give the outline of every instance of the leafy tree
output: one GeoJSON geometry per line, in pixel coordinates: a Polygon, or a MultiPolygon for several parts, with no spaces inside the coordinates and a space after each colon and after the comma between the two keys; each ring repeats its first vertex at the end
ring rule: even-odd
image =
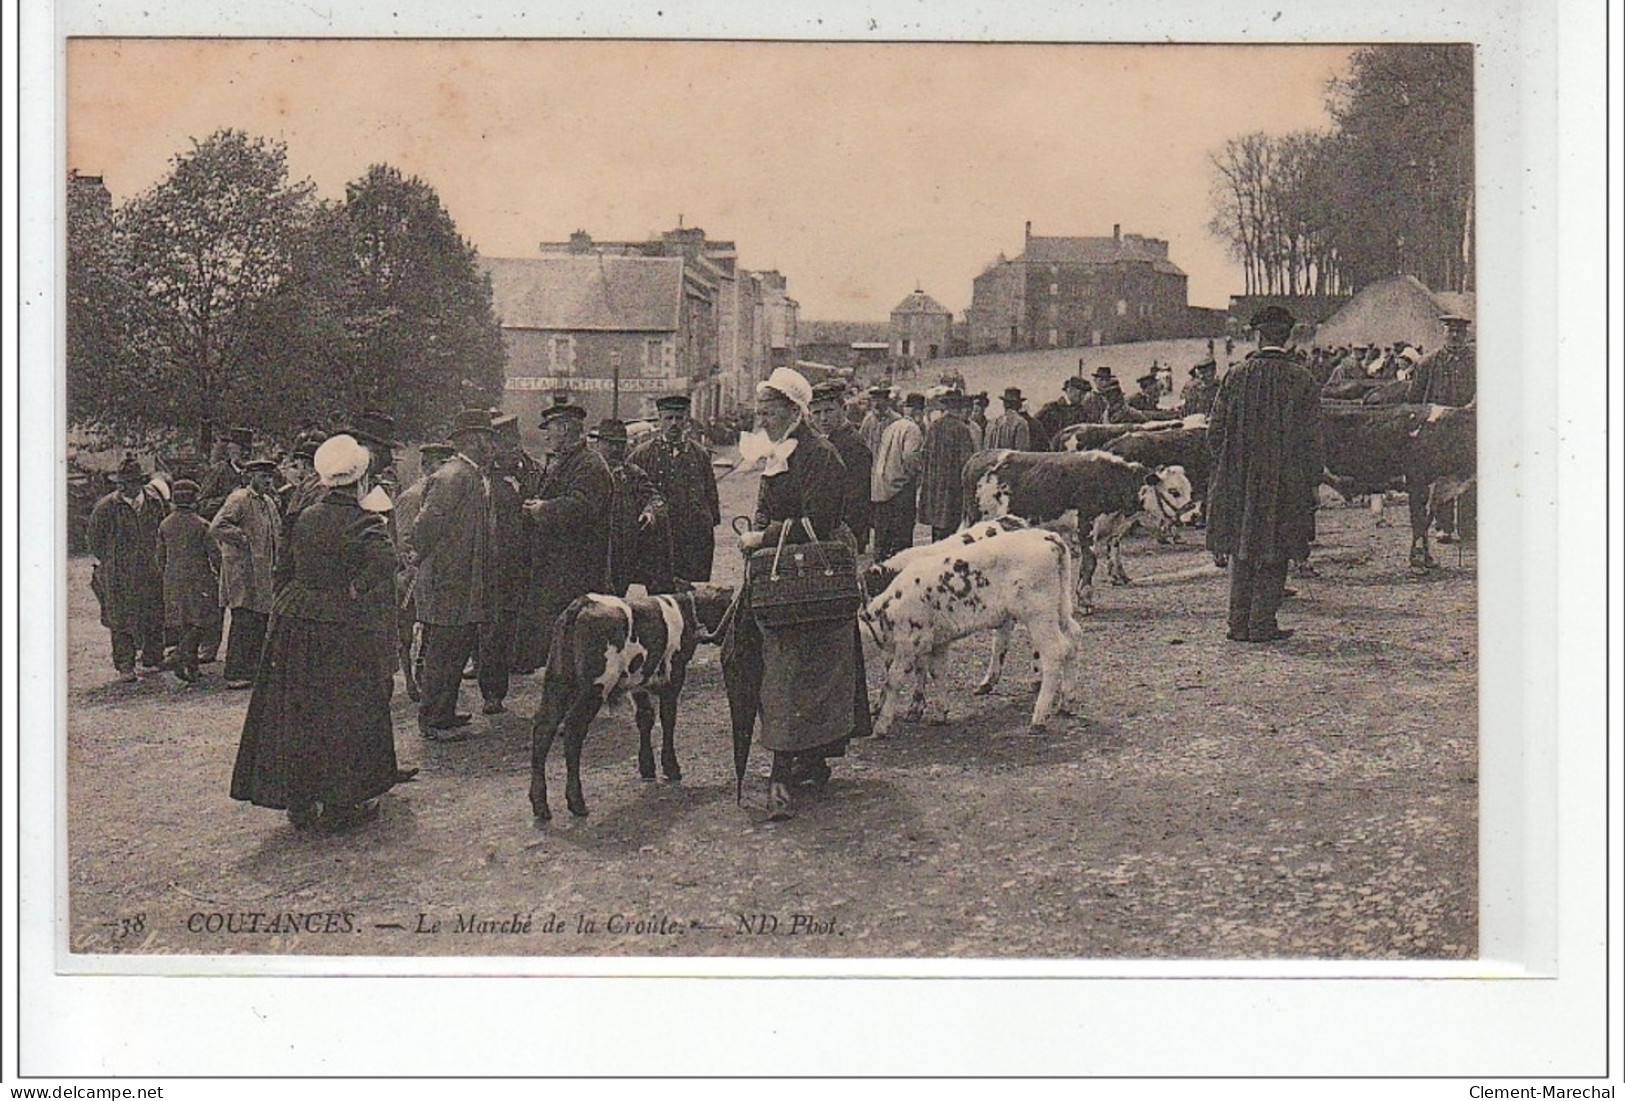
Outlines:
{"type": "Polygon", "coordinates": [[[471,403],[493,404],[500,399],[505,355],[488,277],[478,269],[476,250],[461,237],[434,190],[418,177],[405,177],[394,167],[376,164],[360,179],[348,185],[345,202],[336,213],[332,242],[344,249],[347,278],[343,312],[343,392],[354,407],[378,408],[393,413],[403,434],[419,436],[445,425],[459,408],[471,403]]]}
{"type": "Polygon", "coordinates": [[[99,177],[81,176],[71,170],[67,182],[66,223],[66,358],[69,423],[89,430],[117,429],[124,427],[127,377],[132,359],[131,334],[134,302],[131,291],[129,251],[108,192],[99,177]]]}
{"type": "Polygon", "coordinates": [[[138,289],[145,362],[131,374],[130,389],[140,400],[142,418],[177,426],[195,425],[206,447],[213,423],[241,417],[263,394],[276,393],[284,380],[281,366],[256,337],[255,321],[291,273],[293,249],[311,220],[313,184],[288,182],[285,145],[223,129],[173,158],[170,176],[130,202],[126,214],[134,280],[138,289]]]}

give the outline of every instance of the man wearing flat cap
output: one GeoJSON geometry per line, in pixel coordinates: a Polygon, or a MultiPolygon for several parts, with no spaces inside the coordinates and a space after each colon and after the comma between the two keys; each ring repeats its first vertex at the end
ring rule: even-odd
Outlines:
{"type": "Polygon", "coordinates": [[[544,408],[540,418],[543,447],[550,459],[538,499],[523,504],[531,532],[532,568],[527,610],[536,618],[527,624],[514,662],[538,668],[547,664],[555,618],[575,599],[590,592],[604,592],[609,582],[607,568],[613,483],[607,463],[585,441],[586,410],[571,401],[544,408]]]}
{"type": "Polygon", "coordinates": [[[845,411],[845,384],[832,379],[813,387],[809,411],[810,421],[834,446],[844,465],[844,517],[855,538],[860,552],[867,547],[871,525],[870,487],[872,471],[872,454],[858,433],[851,425],[845,411]]]}
{"type": "Polygon", "coordinates": [[[1153,417],[1158,414],[1161,394],[1161,378],[1155,369],[1137,378],[1138,392],[1126,399],[1129,407],[1153,417]]]}
{"type": "Polygon", "coordinates": [[[495,519],[491,501],[490,468],[496,448],[489,409],[470,409],[459,412],[447,436],[456,453],[426,479],[421,507],[411,527],[410,544],[418,566],[413,592],[418,620],[423,624],[419,724],[423,736],[432,741],[459,741],[467,737],[463,729],[472,717],[457,708],[463,668],[476,651],[479,627],[493,614],[492,549],[495,537],[495,519]]]}
{"type": "Polygon", "coordinates": [[[690,582],[710,581],[715,549],[715,528],[721,521],[720,500],[708,452],[686,436],[690,399],[683,395],[668,395],[655,401],[660,433],[634,450],[628,460],[644,470],[665,499],[672,526],[673,569],[677,577],[690,582]]]}
{"type": "Polygon", "coordinates": [[[102,625],[110,630],[114,665],[122,681],[137,681],[135,668],[138,654],[146,669],[161,669],[164,659],[163,584],[156,563],[157,536],[165,511],[162,500],[146,489],[147,476],[134,456],[127,456],[111,476],[115,489],[95,502],[88,521],[89,552],[97,559],[90,584],[100,604],[102,625]]]}
{"type": "Polygon", "coordinates": [[[606,572],[609,578],[607,593],[623,597],[632,584],[642,584],[650,594],[671,593],[675,588],[672,575],[670,528],[665,501],[645,471],[627,460],[628,432],[625,423],[617,419],[605,419],[589,433],[591,446],[595,448],[610,470],[612,490],[606,572]]]}
{"type": "Polygon", "coordinates": [[[419,446],[421,476],[403,491],[396,500],[393,512],[398,559],[397,586],[398,607],[396,618],[398,659],[409,699],[416,703],[421,700],[419,677],[422,657],[414,652],[418,621],[415,591],[418,568],[418,560],[413,543],[414,526],[421,509],[428,478],[457,452],[450,443],[432,442],[419,446]]]}
{"type": "Polygon", "coordinates": [[[300,511],[320,498],[322,490],[321,480],[314,468],[314,453],[327,436],[320,432],[302,432],[296,439],[283,471],[285,483],[280,489],[284,519],[300,511]]]}
{"type": "Polygon", "coordinates": [[[867,392],[868,408],[857,430],[860,438],[872,455],[878,453],[881,435],[886,424],[897,416],[894,391],[888,384],[880,383],[870,387],[867,392]]]}
{"type": "Polygon", "coordinates": [[[1190,369],[1190,380],[1181,390],[1181,412],[1183,416],[1206,415],[1210,413],[1218,388],[1216,376],[1217,362],[1211,356],[1190,369]]]}
{"type": "Polygon", "coordinates": [[[1149,415],[1130,405],[1119,382],[1113,377],[1100,382],[1093,398],[1097,398],[1102,403],[1097,423],[1112,424],[1129,424],[1144,423],[1151,419],[1149,415]]]}
{"type": "Polygon", "coordinates": [[[1289,561],[1306,561],[1315,532],[1315,490],[1324,466],[1318,388],[1308,370],[1296,363],[1286,348],[1295,319],[1281,306],[1261,309],[1250,322],[1260,337],[1260,348],[1231,370],[1220,385],[1210,415],[1207,441],[1215,459],[1207,507],[1207,548],[1217,556],[1228,556],[1231,571],[1227,639],[1238,642],[1265,643],[1286,639],[1293,632],[1281,629],[1275,618],[1283,596],[1289,561]]]}
{"type": "Polygon", "coordinates": [[[1476,351],[1467,338],[1470,320],[1454,315],[1445,315],[1439,319],[1446,326],[1447,334],[1445,345],[1422,357],[1413,367],[1407,400],[1413,403],[1434,404],[1459,407],[1472,403],[1476,394],[1476,351]]]}
{"type": "Polygon", "coordinates": [[[260,458],[243,465],[249,484],[231,492],[215,515],[208,530],[221,547],[219,606],[230,610],[230,632],[227,644],[224,674],[226,688],[243,689],[250,687],[257,673],[274,596],[273,577],[282,535],[282,512],[275,494],[277,467],[273,460],[260,458]]]}
{"type": "Polygon", "coordinates": [[[943,414],[929,426],[924,439],[924,457],[918,501],[918,522],[931,527],[933,542],[945,538],[959,527],[963,518],[964,506],[962,473],[965,462],[977,449],[976,442],[966,422],[968,399],[963,393],[951,390],[942,396],[943,414]]]}

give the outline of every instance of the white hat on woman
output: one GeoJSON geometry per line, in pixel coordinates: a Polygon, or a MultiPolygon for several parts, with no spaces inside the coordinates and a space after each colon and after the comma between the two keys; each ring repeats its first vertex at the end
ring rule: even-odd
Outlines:
{"type": "Polygon", "coordinates": [[[781,367],[774,370],[767,380],[758,384],[756,390],[756,397],[761,398],[767,390],[775,391],[795,405],[805,414],[812,399],[812,389],[809,383],[801,374],[790,368],[781,367]]]}
{"type": "Polygon", "coordinates": [[[341,434],[329,438],[316,449],[313,461],[315,470],[324,486],[341,486],[356,483],[367,471],[371,462],[371,454],[352,436],[341,434]]]}

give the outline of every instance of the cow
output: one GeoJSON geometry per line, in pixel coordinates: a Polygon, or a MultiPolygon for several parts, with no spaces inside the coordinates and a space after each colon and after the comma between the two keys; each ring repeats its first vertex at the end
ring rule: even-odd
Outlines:
{"type": "Polygon", "coordinates": [[[942,655],[954,641],[983,630],[1006,630],[1015,623],[1025,627],[1039,654],[1041,682],[1031,721],[1033,729],[1043,728],[1055,706],[1064,708],[1072,692],[1073,660],[1082,634],[1073,618],[1071,553],[1064,539],[1055,532],[1034,529],[1006,531],[968,542],[953,537],[919,550],[883,590],[860,613],[861,622],[886,655],[886,672],[874,728],[875,737],[885,737],[895,720],[900,694],[906,685],[914,685],[915,701],[923,710],[936,705],[939,723],[947,720],[946,702],[939,692],[933,697],[927,691],[939,672],[942,655]]]}
{"type": "Polygon", "coordinates": [[[1109,441],[1099,449],[1153,469],[1177,466],[1182,468],[1191,484],[1190,502],[1162,525],[1157,536],[1159,543],[1176,539],[1179,522],[1200,516],[1205,503],[1212,467],[1212,456],[1208,446],[1206,425],[1194,427],[1180,427],[1170,430],[1129,432],[1109,441]]]}
{"type": "Polygon", "coordinates": [[[1141,520],[1154,527],[1178,518],[1189,506],[1192,496],[1191,481],[1179,465],[1154,469],[1104,451],[1044,453],[997,449],[975,453],[966,463],[962,473],[969,520],[1014,515],[1037,524],[1052,522],[1068,512],[1076,512],[1079,546],[1078,601],[1085,614],[1093,610],[1092,581],[1098,549],[1105,551],[1113,584],[1129,583],[1121,561],[1121,539],[1141,520]]]}
{"type": "Polygon", "coordinates": [[[546,760],[556,734],[563,733],[567,772],[566,797],[569,810],[576,816],[588,815],[580,779],[580,757],[588,727],[606,700],[629,690],[633,697],[639,734],[639,775],[645,782],[656,779],[651,737],[657,701],[662,732],[661,767],[668,782],[682,779],[674,745],[677,704],[688,666],[699,642],[712,642],[734,595],[729,588],[704,585],[677,594],[625,598],[593,593],[577,598],[556,618],[541,699],[533,722],[530,801],[536,819],[551,820],[545,774],[546,760]]]}
{"type": "Polygon", "coordinates": [[[1206,428],[1208,417],[1203,414],[1194,414],[1184,418],[1136,423],[1103,424],[1097,423],[1085,423],[1069,426],[1057,434],[1051,445],[1053,451],[1078,451],[1104,449],[1107,443],[1129,433],[1169,431],[1184,428],[1206,428]]]}
{"type": "Polygon", "coordinates": [[[1360,493],[1378,495],[1390,489],[1404,489],[1408,495],[1411,526],[1410,566],[1423,571],[1437,566],[1429,548],[1428,529],[1441,507],[1461,496],[1476,482],[1476,406],[1456,407],[1432,405],[1349,406],[1322,403],[1322,426],[1325,449],[1325,481],[1346,495],[1360,493]]]}

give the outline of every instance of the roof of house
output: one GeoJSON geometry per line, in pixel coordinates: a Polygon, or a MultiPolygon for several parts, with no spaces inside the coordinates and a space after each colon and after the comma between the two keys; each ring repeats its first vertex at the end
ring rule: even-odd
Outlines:
{"type": "Polygon", "coordinates": [[[495,310],[504,328],[591,331],[675,331],[679,328],[684,262],[677,258],[559,254],[527,258],[482,257],[481,264],[491,277],[495,310]]]}
{"type": "Polygon", "coordinates": [[[892,314],[907,313],[950,315],[950,311],[917,287],[916,290],[903,299],[893,310],[892,314]]]}
{"type": "Polygon", "coordinates": [[[1149,262],[1157,272],[1182,275],[1186,274],[1178,266],[1167,260],[1165,246],[1160,250],[1152,246],[1142,237],[1127,235],[1120,238],[1108,237],[1049,237],[1033,236],[1027,239],[1027,249],[1017,260],[1038,263],[1110,264],[1122,262],[1149,262]]]}

